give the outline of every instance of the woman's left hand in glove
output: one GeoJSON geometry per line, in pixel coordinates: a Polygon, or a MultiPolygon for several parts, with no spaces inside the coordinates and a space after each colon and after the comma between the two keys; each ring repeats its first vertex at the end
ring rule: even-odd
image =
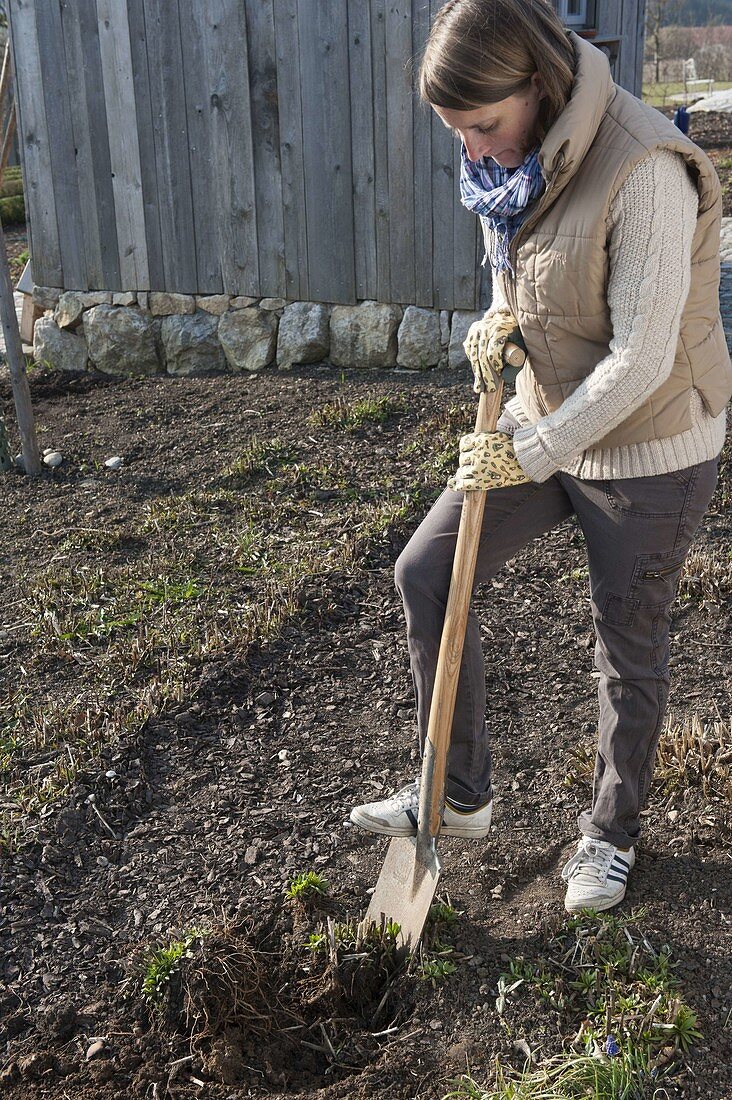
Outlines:
{"type": "Polygon", "coordinates": [[[447,483],[447,487],[453,491],[486,490],[531,482],[531,478],[525,473],[519,464],[514,451],[512,439],[507,433],[499,431],[470,433],[460,438],[460,467],[447,483]]]}

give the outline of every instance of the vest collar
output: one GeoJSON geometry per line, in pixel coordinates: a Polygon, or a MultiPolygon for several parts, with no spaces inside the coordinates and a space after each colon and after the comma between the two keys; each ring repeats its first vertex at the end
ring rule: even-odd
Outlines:
{"type": "Polygon", "coordinates": [[[575,173],[593,141],[608,106],[617,93],[606,54],[570,30],[568,34],[575,51],[577,66],[570,97],[564,109],[548,131],[541,145],[538,158],[545,179],[550,179],[556,170],[561,170],[564,184],[575,173]]]}

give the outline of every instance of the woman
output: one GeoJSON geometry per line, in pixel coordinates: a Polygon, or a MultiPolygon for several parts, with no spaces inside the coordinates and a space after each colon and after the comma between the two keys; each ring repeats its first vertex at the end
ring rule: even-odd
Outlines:
{"type": "MultiPolygon", "coordinates": [[[[599,692],[599,736],[591,805],[579,817],[580,840],[563,870],[566,909],[610,908],[623,898],[641,830],[640,823],[668,698],[670,611],[691,541],[714,493],[732,386],[732,371],[719,312],[720,183],[709,158],[665,117],[614,83],[605,54],[566,29],[545,0],[451,0],[437,13],[419,70],[420,94],[462,142],[461,198],[481,218],[493,277],[492,307],[470,330],[465,344],[475,375],[475,389],[494,388],[489,363],[500,368],[502,344],[517,324],[529,356],[495,432],[469,433],[460,439],[460,466],[395,563],[395,583],[404,603],[420,740],[423,749],[464,491],[488,490],[474,584],[486,583],[525,545],[575,514],[586,540],[599,692]]],[[[485,720],[485,674],[478,620],[471,609],[458,685],[442,833],[481,838],[491,830],[491,757],[485,720]]],[[[416,831],[418,779],[386,800],[355,807],[351,821],[373,832],[398,836],[416,831]]]]}

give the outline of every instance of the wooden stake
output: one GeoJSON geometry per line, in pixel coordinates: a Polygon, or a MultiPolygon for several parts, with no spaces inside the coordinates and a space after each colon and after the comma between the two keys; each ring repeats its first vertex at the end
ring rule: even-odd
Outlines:
{"type": "Polygon", "coordinates": [[[0,311],[5,342],[7,360],[10,374],[21,441],[25,472],[30,475],[39,475],[42,469],[37,439],[25,361],[15,308],[13,289],[9,269],[4,234],[0,224],[0,311]]]}

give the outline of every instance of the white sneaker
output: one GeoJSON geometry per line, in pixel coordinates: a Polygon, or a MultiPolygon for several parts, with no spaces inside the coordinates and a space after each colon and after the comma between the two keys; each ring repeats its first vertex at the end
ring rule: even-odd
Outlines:
{"type": "MultiPolygon", "coordinates": [[[[351,809],[350,820],[364,830],[382,835],[399,836],[416,835],[419,803],[419,777],[385,800],[359,805],[351,809]]],[[[483,838],[490,832],[492,813],[492,801],[476,809],[465,807],[459,808],[446,801],[441,835],[469,838],[483,838]]]]}
{"type": "Polygon", "coordinates": [[[579,840],[576,853],[568,860],[562,871],[562,879],[568,882],[564,905],[567,911],[572,912],[584,908],[603,910],[610,908],[620,902],[625,894],[628,875],[635,862],[634,846],[625,851],[610,843],[583,835],[579,840]]]}

